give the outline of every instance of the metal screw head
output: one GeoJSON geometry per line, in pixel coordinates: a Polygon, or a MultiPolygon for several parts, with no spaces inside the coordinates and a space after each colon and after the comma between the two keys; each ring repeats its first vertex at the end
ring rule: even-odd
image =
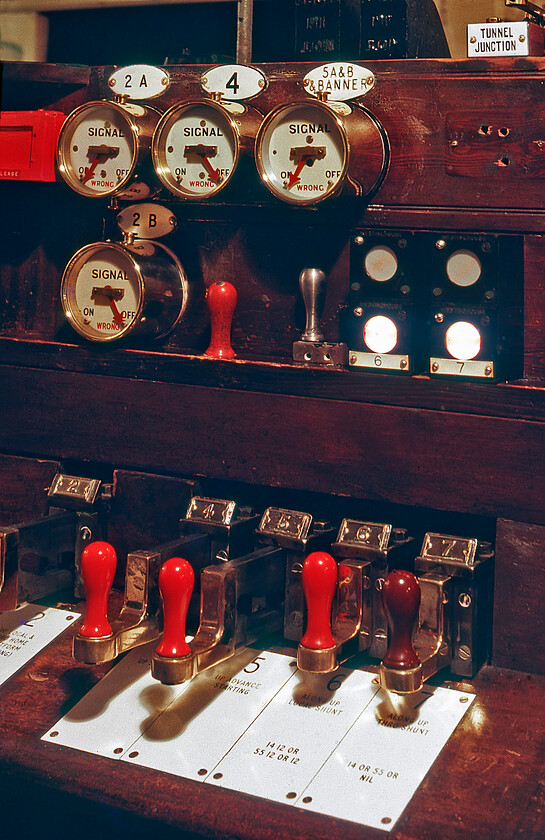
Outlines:
{"type": "Polygon", "coordinates": [[[439,370],[439,364],[436,362],[434,362],[431,367],[431,371],[435,373],[436,372],[439,370]]]}
{"type": "Polygon", "coordinates": [[[436,313],[434,317],[434,320],[438,323],[443,323],[444,319],[444,317],[443,313],[436,313]]]}
{"type": "Polygon", "coordinates": [[[438,239],[435,244],[437,249],[439,250],[443,250],[446,246],[446,244],[445,240],[441,239],[438,239]]]}
{"type": "Polygon", "coordinates": [[[364,242],[364,237],[360,235],[357,235],[354,240],[354,244],[362,246],[364,242]]]}
{"type": "Polygon", "coordinates": [[[524,42],[526,39],[525,35],[524,34],[520,34],[519,36],[519,40],[520,42],[524,42]]]}
{"type": "Polygon", "coordinates": [[[492,375],[493,370],[491,366],[486,366],[484,371],[486,376],[488,376],[492,375]]]}
{"type": "Polygon", "coordinates": [[[472,601],[471,595],[468,593],[462,593],[459,595],[458,602],[462,608],[467,608],[471,605],[472,601]]]}
{"type": "Polygon", "coordinates": [[[400,360],[400,367],[401,369],[405,369],[407,366],[407,362],[405,359],[401,359],[403,360],[400,360]]]}
{"type": "Polygon", "coordinates": [[[465,645],[461,645],[458,650],[458,654],[459,658],[465,661],[469,660],[471,657],[471,651],[469,647],[465,645]]]}
{"type": "Polygon", "coordinates": [[[475,44],[477,40],[476,36],[471,36],[470,39],[470,43],[475,44]]]}
{"type": "Polygon", "coordinates": [[[115,87],[116,83],[116,82],[115,78],[113,78],[108,81],[108,84],[111,88],[115,87]]]}
{"type": "Polygon", "coordinates": [[[492,250],[492,246],[490,242],[483,242],[481,246],[481,249],[483,253],[488,253],[492,250]]]}
{"type": "Polygon", "coordinates": [[[292,626],[299,627],[303,625],[303,617],[302,613],[298,611],[295,611],[290,614],[290,623],[292,626]]]}
{"type": "Polygon", "coordinates": [[[377,591],[382,591],[384,583],[385,582],[383,578],[378,578],[375,582],[375,587],[377,591]]]}
{"type": "Polygon", "coordinates": [[[362,317],[363,313],[363,308],[361,307],[355,307],[353,311],[355,316],[360,317],[362,317]]]}
{"type": "Polygon", "coordinates": [[[349,358],[349,364],[354,365],[355,365],[357,361],[357,357],[355,354],[351,354],[349,358]]]}
{"type": "Polygon", "coordinates": [[[91,538],[92,534],[91,529],[87,526],[83,526],[80,530],[80,537],[82,541],[87,541],[91,538]]]}

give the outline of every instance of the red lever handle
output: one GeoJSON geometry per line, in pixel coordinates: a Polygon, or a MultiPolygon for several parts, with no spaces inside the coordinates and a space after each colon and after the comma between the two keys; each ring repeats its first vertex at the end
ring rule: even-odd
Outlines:
{"type": "Polygon", "coordinates": [[[420,585],[415,575],[408,571],[398,570],[390,573],[384,583],[382,593],[383,605],[389,622],[391,637],[389,648],[383,662],[384,666],[393,670],[405,670],[418,666],[420,661],[412,643],[412,637],[414,626],[418,618],[421,596],[420,585]]]}
{"type": "Polygon", "coordinates": [[[185,639],[186,634],[185,629],[186,618],[195,578],[192,566],[184,558],[174,557],[166,561],[162,566],[159,573],[158,583],[163,603],[164,631],[162,639],[157,648],[157,654],[166,657],[182,657],[190,654],[190,648],[185,639]]]}
{"type": "Polygon", "coordinates": [[[79,635],[94,638],[101,638],[111,635],[112,629],[107,617],[107,610],[108,596],[112,586],[116,569],[117,557],[114,548],[107,542],[97,541],[90,544],[83,550],[81,558],[81,571],[86,597],[86,610],[83,622],[79,630],[79,635]]]}
{"type": "Polygon", "coordinates": [[[230,359],[235,357],[235,353],[231,345],[231,328],[233,316],[237,301],[237,292],[233,285],[225,281],[216,281],[207,289],[206,300],[210,314],[211,330],[211,337],[209,346],[205,352],[205,355],[216,358],[230,359]]]}
{"type": "Polygon", "coordinates": [[[320,650],[334,647],[336,643],[331,631],[331,609],[337,583],[337,564],[333,557],[325,552],[317,551],[308,555],[303,564],[302,581],[307,608],[307,627],[301,643],[306,648],[320,650]]]}

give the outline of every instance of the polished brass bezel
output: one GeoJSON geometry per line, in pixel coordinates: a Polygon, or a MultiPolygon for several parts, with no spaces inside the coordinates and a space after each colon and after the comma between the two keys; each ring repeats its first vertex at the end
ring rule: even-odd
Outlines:
{"type": "Polygon", "coordinates": [[[274,196],[285,202],[298,206],[313,205],[321,202],[337,194],[341,189],[348,170],[350,147],[346,130],[341,118],[327,103],[313,100],[302,99],[292,101],[273,110],[264,119],[257,133],[255,148],[255,159],[258,172],[261,179],[265,185],[274,196]],[[268,157],[266,145],[270,140],[270,134],[276,123],[291,110],[296,108],[312,108],[323,112],[335,125],[341,140],[343,155],[343,164],[340,176],[327,191],[319,195],[313,195],[308,198],[294,198],[288,193],[276,187],[270,173],[271,167],[263,158],[268,157]]]}
{"type": "Polygon", "coordinates": [[[137,124],[137,119],[124,104],[104,99],[85,103],[71,112],[63,124],[58,138],[56,154],[58,169],[63,179],[74,191],[83,196],[93,198],[102,198],[118,194],[122,191],[133,178],[138,159],[139,137],[139,130],[137,124]],[[74,130],[92,110],[99,107],[103,108],[107,107],[118,113],[125,121],[127,128],[127,137],[132,147],[131,152],[131,163],[128,174],[114,187],[100,192],[92,191],[81,182],[71,162],[71,143],[74,130]]]}
{"type": "Polygon", "coordinates": [[[67,265],[62,276],[60,294],[63,311],[72,328],[80,335],[88,340],[100,343],[105,343],[118,341],[132,331],[142,316],[145,286],[143,277],[138,261],[125,246],[118,243],[106,242],[99,242],[86,245],[74,254],[67,265]],[[128,261],[128,268],[133,274],[133,281],[136,280],[138,291],[138,306],[136,314],[124,327],[115,332],[102,334],[92,327],[87,327],[83,324],[76,301],[76,287],[79,273],[88,260],[102,251],[111,251],[120,255],[128,261]]]}
{"type": "Polygon", "coordinates": [[[238,165],[241,141],[240,131],[236,121],[226,108],[214,100],[208,99],[199,99],[185,102],[175,105],[164,113],[156,126],[151,143],[151,154],[154,169],[161,183],[174,195],[187,201],[206,201],[220,193],[231,181],[238,165]],[[229,140],[232,144],[234,151],[233,165],[229,174],[211,190],[205,194],[189,192],[178,183],[166,161],[166,139],[171,128],[184,115],[189,111],[196,108],[202,109],[204,107],[221,115],[226,121],[232,134],[229,140]]]}

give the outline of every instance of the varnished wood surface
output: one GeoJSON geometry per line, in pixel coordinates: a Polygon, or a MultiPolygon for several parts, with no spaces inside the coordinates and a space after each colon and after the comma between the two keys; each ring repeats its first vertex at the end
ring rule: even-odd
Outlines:
{"type": "MultiPolygon", "coordinates": [[[[92,668],[73,662],[70,655],[71,629],[0,689],[0,772],[2,776],[2,826],[23,840],[39,835],[48,839],[68,831],[84,840],[100,836],[108,840],[129,835],[139,839],[149,835],[161,840],[179,837],[231,838],[235,840],[305,840],[368,840],[386,837],[384,833],[267,801],[113,761],[38,740],[107,670],[107,666],[92,668]]],[[[475,690],[476,698],[390,835],[393,840],[481,840],[528,840],[545,836],[545,802],[541,776],[545,760],[545,730],[542,711],[545,692],[545,678],[487,667],[464,690],[475,690]]]]}
{"type": "Polygon", "coordinates": [[[500,666],[532,671],[545,674],[545,652],[543,646],[545,631],[545,611],[543,607],[545,599],[545,527],[500,519],[497,523],[494,607],[494,633],[493,650],[494,662],[500,666]]]}
{"type": "Polygon", "coordinates": [[[300,399],[287,395],[183,385],[3,366],[0,370],[0,386],[8,396],[0,425],[0,451],[100,461],[134,469],[199,476],[393,502],[540,523],[545,522],[545,504],[542,491],[545,473],[544,426],[537,422],[312,398],[300,399]]]}
{"type": "Polygon", "coordinates": [[[163,350],[100,348],[53,342],[0,338],[0,356],[4,365],[35,368],[68,373],[86,373],[156,382],[166,382],[215,388],[225,388],[332,400],[361,402],[447,412],[475,414],[513,419],[543,421],[545,417],[545,389],[541,380],[523,380],[513,383],[482,383],[424,376],[409,376],[368,373],[361,370],[323,367],[258,359],[217,360],[198,355],[167,352],[163,350]]]}
{"type": "Polygon", "coordinates": [[[5,526],[20,523],[28,519],[34,519],[46,514],[48,509],[47,492],[56,474],[61,471],[61,464],[56,461],[49,461],[41,459],[29,459],[5,455],[0,455],[0,491],[1,495],[0,510],[0,523],[5,526]]]}

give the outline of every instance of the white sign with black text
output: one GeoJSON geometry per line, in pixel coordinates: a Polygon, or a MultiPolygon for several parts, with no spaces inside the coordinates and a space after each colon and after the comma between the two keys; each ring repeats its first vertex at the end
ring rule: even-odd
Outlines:
{"type": "Polygon", "coordinates": [[[155,643],[133,650],[63,718],[42,739],[276,801],[388,831],[392,829],[434,761],[475,697],[453,689],[428,687],[414,696],[399,697],[380,690],[375,673],[341,668],[329,675],[309,675],[298,670],[293,657],[247,649],[180,686],[163,686],[151,678],[149,668],[155,643]]]}
{"type": "Polygon", "coordinates": [[[0,613],[0,685],[6,681],[77,619],[81,616],[77,613],[51,608],[42,608],[34,604],[27,604],[15,610],[0,613]]]}

